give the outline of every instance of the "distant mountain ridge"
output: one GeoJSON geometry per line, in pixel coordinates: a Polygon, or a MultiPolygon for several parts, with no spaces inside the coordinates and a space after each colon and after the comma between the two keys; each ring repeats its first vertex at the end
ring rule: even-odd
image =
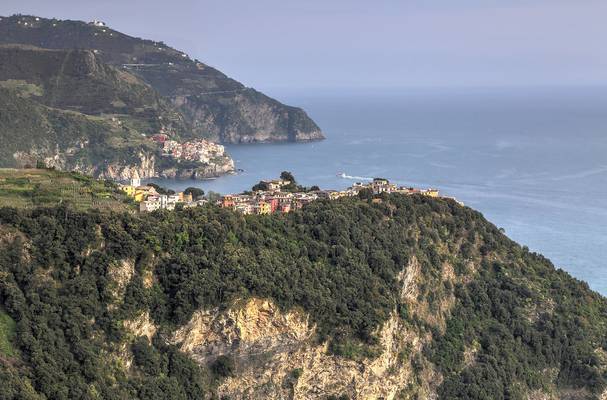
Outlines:
{"type": "Polygon", "coordinates": [[[228,77],[219,71],[188,56],[184,53],[159,42],[131,37],[110,28],[101,23],[87,23],[80,21],[49,19],[31,16],[0,17],[0,44],[17,44],[35,46],[39,48],[61,50],[88,50],[97,56],[102,62],[139,78],[154,89],[182,115],[185,126],[182,134],[194,137],[202,137],[225,143],[239,143],[318,140],[324,138],[320,129],[302,109],[285,105],[228,77]]]}

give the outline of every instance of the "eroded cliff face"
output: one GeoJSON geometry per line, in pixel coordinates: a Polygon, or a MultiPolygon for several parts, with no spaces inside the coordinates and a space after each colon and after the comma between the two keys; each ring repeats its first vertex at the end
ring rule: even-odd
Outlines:
{"type": "Polygon", "coordinates": [[[217,177],[235,172],[235,162],[229,157],[225,156],[218,162],[209,164],[196,168],[181,168],[175,167],[160,169],[156,172],[156,176],[164,178],[175,179],[203,179],[217,177]]]}
{"type": "MultiPolygon", "coordinates": [[[[272,301],[263,299],[251,299],[246,301],[239,301],[227,310],[201,310],[195,313],[188,324],[175,332],[170,341],[202,365],[207,365],[221,355],[228,355],[234,359],[236,366],[235,375],[223,381],[218,390],[218,395],[236,399],[325,399],[329,396],[347,395],[352,399],[387,399],[420,397],[427,399],[436,398],[435,390],[442,380],[440,375],[422,353],[422,348],[431,338],[430,334],[406,323],[394,311],[390,317],[375,334],[379,340],[377,357],[358,361],[337,357],[329,352],[327,343],[318,343],[316,328],[302,310],[281,311],[272,301]]],[[[415,292],[420,269],[414,258],[401,277],[404,298],[410,298],[415,292]]],[[[430,324],[442,325],[442,318],[430,319],[430,314],[422,313],[430,324]]],[[[441,311],[447,313],[450,305],[446,303],[441,311]]],[[[452,279],[447,272],[444,279],[452,279]]]]}
{"type": "Polygon", "coordinates": [[[190,121],[194,134],[224,143],[236,143],[299,142],[306,141],[323,140],[324,136],[318,126],[307,115],[302,109],[283,105],[252,89],[240,88],[231,93],[202,96],[191,96],[181,95],[173,97],[173,103],[186,117],[190,121]],[[226,107],[226,102],[230,102],[230,107],[226,107]]]}
{"type": "Polygon", "coordinates": [[[63,151],[56,146],[52,149],[39,147],[26,151],[14,152],[13,157],[17,166],[22,168],[29,165],[36,165],[37,161],[42,160],[46,166],[60,170],[74,171],[101,179],[108,179],[118,181],[127,181],[136,177],[143,179],[158,177],[176,179],[205,179],[229,174],[235,171],[234,161],[229,156],[225,156],[215,162],[193,168],[182,168],[176,162],[174,166],[160,167],[156,155],[146,151],[140,151],[132,162],[121,162],[115,161],[94,165],[88,161],[71,157],[78,148],[70,148],[63,151]]]}

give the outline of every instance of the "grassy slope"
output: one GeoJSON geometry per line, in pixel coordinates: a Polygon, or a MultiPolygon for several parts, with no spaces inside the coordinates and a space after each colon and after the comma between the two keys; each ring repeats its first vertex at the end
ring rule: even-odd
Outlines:
{"type": "Polygon", "coordinates": [[[5,312],[0,305],[0,356],[9,357],[14,357],[16,354],[13,344],[15,337],[16,324],[14,320],[5,312]]]}
{"type": "Polygon", "coordinates": [[[51,170],[31,169],[26,170],[6,169],[0,169],[0,207],[30,208],[38,206],[55,206],[59,204],[68,204],[77,210],[99,209],[117,211],[126,211],[133,208],[123,194],[117,190],[114,184],[95,180],[78,174],[51,170]]]}
{"type": "Polygon", "coordinates": [[[46,154],[53,154],[55,150],[64,151],[70,147],[76,147],[81,141],[102,138],[105,133],[109,131],[109,126],[103,120],[93,119],[81,114],[49,108],[40,104],[30,96],[24,95],[21,89],[0,89],[0,138],[3,144],[0,148],[0,166],[16,166],[16,161],[12,154],[18,151],[46,154]]]}
{"type": "Polygon", "coordinates": [[[153,89],[139,78],[127,72],[105,64],[96,53],[86,50],[50,50],[21,45],[0,46],[0,59],[7,60],[0,64],[0,86],[6,86],[7,82],[25,82],[36,87],[38,91],[37,96],[28,96],[33,100],[50,107],[75,111],[90,115],[111,114],[126,114],[143,122],[141,133],[157,133],[163,125],[174,129],[176,133],[183,133],[185,129],[180,115],[153,89]]]}

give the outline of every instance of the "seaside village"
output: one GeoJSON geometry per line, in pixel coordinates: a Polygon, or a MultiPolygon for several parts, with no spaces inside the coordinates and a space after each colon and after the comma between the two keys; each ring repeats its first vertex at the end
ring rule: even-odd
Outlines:
{"type": "Polygon", "coordinates": [[[162,133],[152,136],[152,140],[158,144],[162,149],[163,156],[165,156],[188,161],[195,161],[204,163],[208,163],[215,158],[225,156],[225,150],[224,146],[204,139],[197,139],[180,143],[174,140],[171,140],[168,135],[162,133]]]}
{"type": "MultiPolygon", "coordinates": [[[[357,196],[361,190],[369,189],[375,195],[383,193],[399,193],[407,195],[418,194],[431,197],[440,197],[439,191],[435,189],[418,189],[410,187],[399,187],[386,179],[376,178],[367,183],[358,182],[343,191],[329,190],[293,191],[284,189],[293,186],[292,181],[281,179],[259,182],[263,189],[241,194],[232,194],[223,196],[215,202],[218,206],[235,210],[247,215],[256,214],[287,213],[293,210],[300,209],[305,205],[313,201],[320,199],[336,200],[343,197],[357,196]]],[[[149,212],[161,209],[173,210],[178,203],[185,207],[194,207],[206,204],[209,200],[202,198],[193,198],[192,193],[159,194],[154,186],[142,185],[139,179],[135,178],[127,185],[119,185],[122,191],[139,203],[139,211],[144,212],[149,212]]]]}

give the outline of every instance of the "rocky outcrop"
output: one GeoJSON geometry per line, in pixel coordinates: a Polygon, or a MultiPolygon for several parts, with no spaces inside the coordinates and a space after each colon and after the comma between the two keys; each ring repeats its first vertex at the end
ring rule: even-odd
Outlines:
{"type": "Polygon", "coordinates": [[[228,156],[222,158],[219,162],[208,164],[195,168],[180,168],[178,165],[174,167],[162,169],[156,172],[156,176],[164,178],[175,179],[206,179],[220,176],[232,173],[235,171],[234,161],[228,156]]]}
{"type": "Polygon", "coordinates": [[[269,300],[253,299],[240,303],[227,310],[197,311],[187,325],[177,331],[170,340],[201,364],[208,364],[221,355],[228,355],[236,361],[237,373],[223,382],[219,388],[219,394],[235,399],[326,399],[329,395],[339,396],[344,394],[353,399],[365,399],[376,398],[393,399],[405,388],[432,398],[432,389],[441,379],[423,359],[421,364],[423,372],[415,371],[416,376],[424,376],[423,380],[413,379],[412,359],[419,359],[423,344],[428,338],[419,336],[414,330],[407,326],[394,314],[377,333],[380,342],[381,352],[377,358],[361,361],[348,360],[330,354],[326,343],[318,344],[315,339],[315,328],[304,313],[300,311],[283,312],[269,300]]]}
{"type": "Polygon", "coordinates": [[[307,115],[302,109],[286,106],[252,89],[242,87],[227,93],[219,93],[212,96],[208,95],[181,95],[173,97],[173,103],[192,122],[192,129],[195,134],[209,137],[213,140],[225,143],[237,143],[297,142],[306,141],[320,140],[325,139],[320,129],[307,115]],[[232,106],[228,108],[224,107],[226,102],[230,102],[232,106]]]}
{"type": "Polygon", "coordinates": [[[42,149],[14,152],[13,157],[17,166],[22,167],[36,165],[38,160],[42,160],[46,166],[62,170],[74,171],[101,179],[107,179],[117,181],[127,181],[136,177],[143,179],[159,177],[173,179],[207,179],[232,173],[236,170],[233,159],[227,155],[211,163],[194,168],[181,168],[177,162],[171,164],[175,166],[159,167],[156,154],[140,151],[131,163],[114,161],[97,165],[91,164],[85,160],[79,159],[75,161],[67,152],[62,152],[58,148],[53,151],[42,149]]]}
{"type": "Polygon", "coordinates": [[[148,311],[142,313],[135,318],[128,320],[123,321],[123,325],[126,331],[135,337],[145,336],[150,342],[158,329],[151,319],[148,311]]]}
{"type": "Polygon", "coordinates": [[[111,264],[108,268],[107,275],[111,283],[112,302],[108,305],[108,309],[113,310],[123,303],[126,289],[132,278],[135,273],[135,266],[133,260],[126,260],[126,259],[116,263],[111,264]]]}
{"type": "MultiPolygon", "coordinates": [[[[282,311],[271,300],[259,299],[250,299],[246,301],[238,301],[226,310],[214,309],[197,311],[188,323],[174,333],[170,340],[202,365],[207,365],[220,356],[229,356],[235,361],[236,373],[221,383],[217,393],[235,399],[325,399],[329,396],[345,395],[352,399],[393,399],[416,395],[420,398],[431,399],[435,397],[435,390],[442,380],[440,375],[422,353],[423,346],[431,340],[431,334],[405,323],[394,311],[388,320],[374,334],[379,340],[377,357],[355,361],[333,355],[328,349],[328,344],[317,342],[316,327],[302,310],[282,311]]],[[[413,258],[400,276],[402,300],[420,307],[420,316],[429,324],[440,328],[453,302],[447,302],[441,305],[438,317],[425,312],[423,301],[417,299],[420,270],[417,260],[413,258]]],[[[441,279],[448,280],[455,279],[446,265],[441,279]]]]}

